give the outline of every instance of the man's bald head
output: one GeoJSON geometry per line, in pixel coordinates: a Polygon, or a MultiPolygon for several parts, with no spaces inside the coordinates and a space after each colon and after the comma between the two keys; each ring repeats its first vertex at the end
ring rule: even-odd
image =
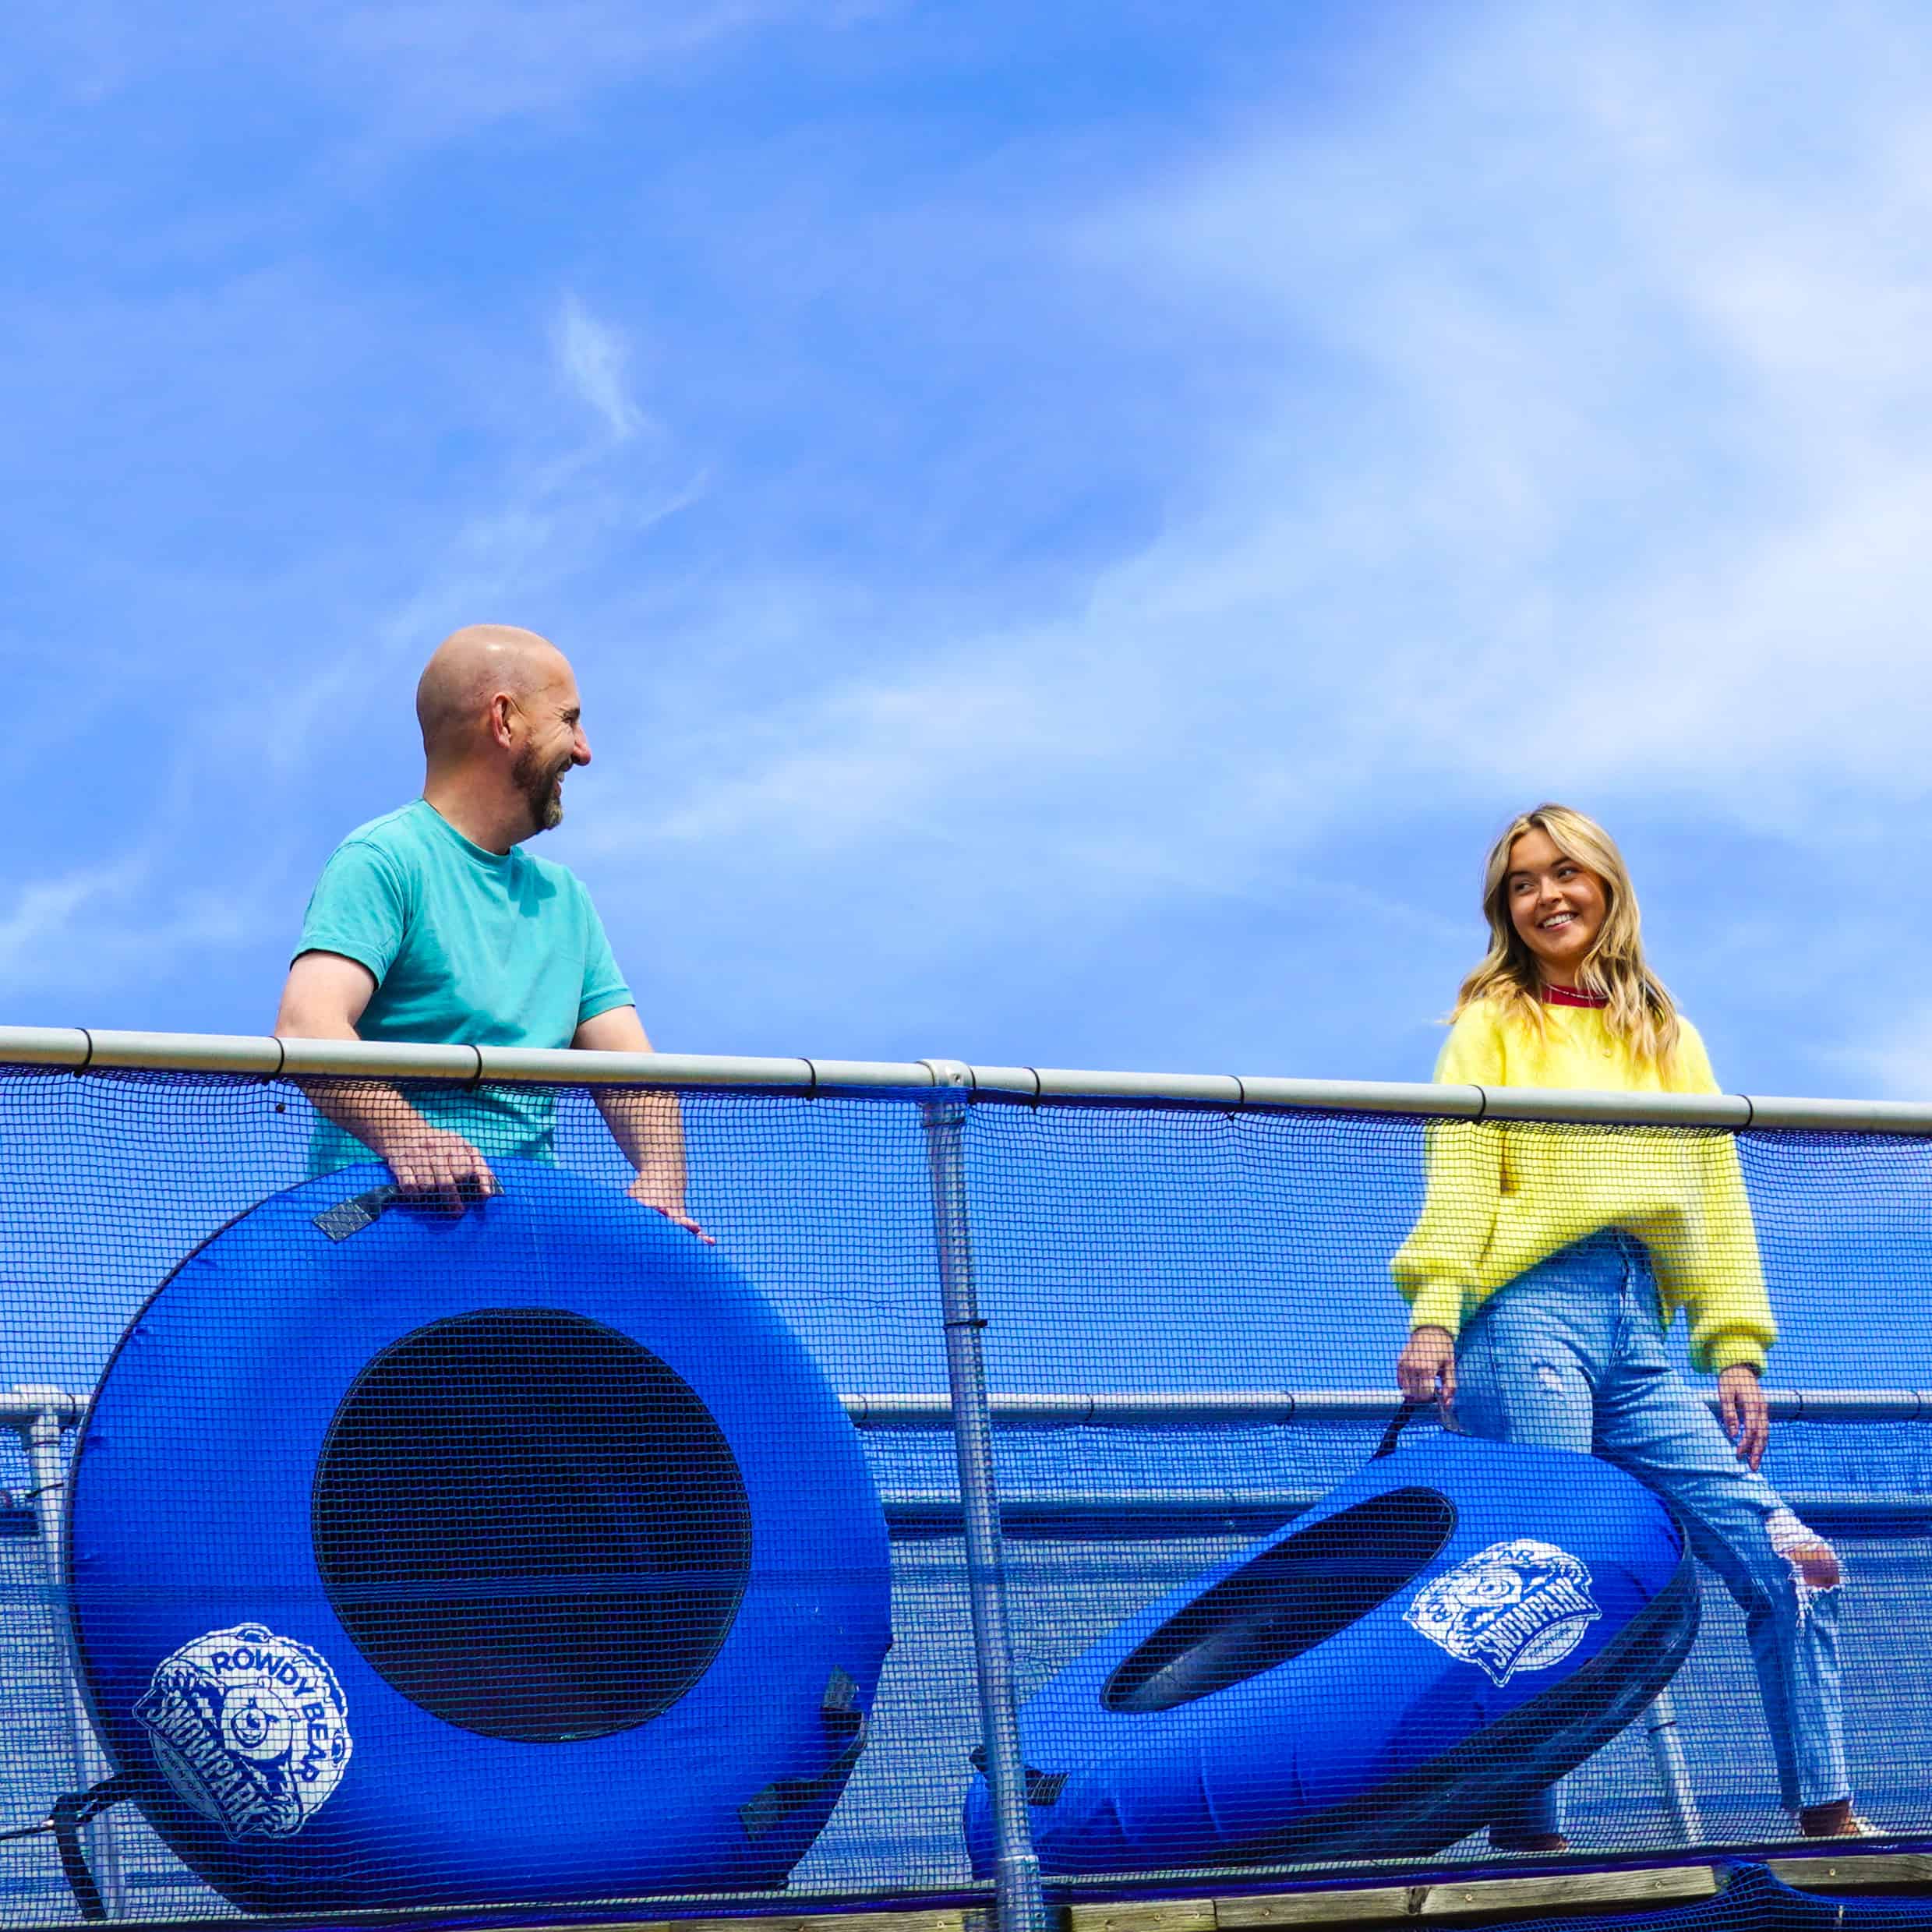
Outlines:
{"type": "Polygon", "coordinates": [[[479,843],[498,851],[561,821],[563,783],[571,768],[590,762],[575,678],[564,655],[541,635],[514,626],[486,624],[466,627],[450,634],[433,653],[419,682],[416,706],[427,758],[424,797],[479,843]]]}
{"type": "Polygon", "coordinates": [[[568,679],[570,667],[557,648],[533,631],[512,626],[479,623],[457,629],[440,644],[422,674],[416,693],[416,710],[426,755],[432,765],[464,760],[481,749],[489,736],[493,702],[501,695],[521,706],[560,676],[568,679]]]}

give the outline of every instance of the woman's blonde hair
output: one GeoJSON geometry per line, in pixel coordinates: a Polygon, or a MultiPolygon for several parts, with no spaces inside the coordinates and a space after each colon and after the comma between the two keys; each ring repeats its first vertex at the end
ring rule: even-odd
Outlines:
{"type": "Polygon", "coordinates": [[[1560,804],[1545,803],[1517,818],[1496,841],[1486,860],[1482,905],[1491,934],[1488,953],[1459,989],[1456,1015],[1480,999],[1494,1000],[1540,1030],[1545,1024],[1537,962],[1514,927],[1507,896],[1511,856],[1515,842],[1532,831],[1543,832],[1563,855],[1595,874],[1604,887],[1607,909],[1602,931],[1578,970],[1579,990],[1607,998],[1605,1018],[1611,1031],[1639,1061],[1667,1065],[1678,1043],[1679,1024],[1674,1001],[1644,959],[1637,901],[1622,855],[1606,830],[1588,816],[1560,804]]]}

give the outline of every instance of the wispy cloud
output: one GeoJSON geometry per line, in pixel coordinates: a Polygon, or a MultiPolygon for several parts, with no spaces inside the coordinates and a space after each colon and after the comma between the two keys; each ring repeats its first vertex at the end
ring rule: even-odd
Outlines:
{"type": "Polygon", "coordinates": [[[890,12],[886,0],[382,0],[382,3],[355,5],[314,16],[307,29],[318,51],[381,85],[395,111],[414,115],[419,133],[443,135],[455,126],[557,110],[654,67],[673,65],[712,47],[756,30],[793,25],[842,30],[890,12]]]}
{"type": "MultiPolygon", "coordinates": [[[[407,687],[440,630],[485,613],[539,623],[577,656],[598,752],[556,846],[595,873],[609,919],[687,986],[706,1026],[729,1015],[699,955],[775,956],[771,932],[839,909],[730,1001],[814,1025],[917,1005],[935,962],[917,942],[970,902],[931,998],[967,1015],[1025,960],[1036,991],[1107,954],[1128,1005],[1142,960],[1232,1006],[1227,966],[1365,1006],[1349,976],[1432,1015],[1464,962],[1456,918],[1482,832],[1529,795],[1572,794],[1659,853],[1755,853],[1748,948],[1713,913],[1704,952],[1796,1014],[1895,943],[1856,908],[1897,818],[1924,796],[1932,376],[1923,355],[1932,273],[1913,241],[1932,214],[1931,45],[1906,4],[1736,12],[1499,3],[1396,35],[1316,98],[1284,39],[1265,57],[1212,9],[1194,28],[1246,75],[1241,97],[1148,94],[1134,115],[987,84],[968,107],[930,10],[765,1],[422,1],[270,19],[218,7],[161,51],[150,26],[95,0],[68,54],[136,122],[219,70],[289,86],[313,127],[254,207],[242,180],[192,226],[149,209],[135,162],[97,200],[140,273],[37,306],[13,387],[22,500],[41,511],[21,561],[46,577],[34,638],[61,635],[65,585],[88,588],[90,731],[129,690],[156,705],[169,683],[157,639],[188,641],[207,691],[174,729],[125,739],[173,831],[245,772],[254,821],[228,835],[309,853],[414,778],[407,687]],[[1780,869],[1839,885],[1849,906],[1828,957],[1780,869]]],[[[1033,72],[1038,10],[998,5],[974,16],[988,76],[1033,72]]],[[[1668,931],[1694,931],[1704,899],[1667,881],[1646,902],[1668,931]]],[[[71,193],[48,231],[95,233],[96,201],[71,193]]],[[[1329,8],[1307,30],[1348,40],[1356,10],[1329,8]]],[[[1247,1065],[1299,1051],[1286,1019],[1247,1065]]]]}
{"type": "Polygon", "coordinates": [[[1874,1015],[1861,1037],[1827,1049],[1820,1059],[1842,1080],[1859,1090],[1886,1097],[1923,1102],[1932,1096],[1932,1001],[1907,998],[1874,1015]]]}
{"type": "MultiPolygon", "coordinates": [[[[1534,796],[1571,795],[1626,827],[1670,810],[1714,855],[1735,838],[1817,853],[1842,823],[1916,804],[1932,783],[1920,745],[1932,694],[1932,574],[1929,261],[1902,242],[1932,214],[1932,147],[1919,130],[1928,51],[1902,44],[1896,8],[1700,19],[1654,7],[1603,16],[1528,5],[1486,9],[1324,123],[1257,122],[1116,197],[1029,207],[1001,264],[1016,309],[1052,288],[1067,384],[1118,383],[1123,362],[1162,372],[1174,402],[1132,399],[1171,479],[1160,528],[1070,574],[1044,574],[1031,609],[1008,596],[784,576],[720,587],[711,623],[735,641],[676,747],[640,738],[634,796],[609,772],[582,799],[613,807],[587,844],[764,881],[783,862],[829,890],[931,907],[950,882],[1090,927],[1177,916],[1205,892],[1266,898],[1288,878],[1346,867],[1373,827],[1429,840],[1447,815],[1482,828],[1534,796]],[[1797,146],[1781,102],[1803,97],[1824,140],[1797,146]]],[[[1837,912],[1835,960],[1796,942],[1812,922],[1796,903],[1780,906],[1807,977],[1785,994],[1802,1005],[1884,936],[1881,925],[1837,912]]],[[[899,274],[985,249],[985,209],[930,209],[899,274]]],[[[1426,970],[1450,985],[1468,940],[1404,907],[1400,930],[1427,935],[1426,970]]],[[[997,415],[959,433],[1002,454],[1025,440],[997,415]]],[[[1087,445],[1093,476],[1118,472],[1126,450],[1087,445]]]]}
{"type": "Polygon", "coordinates": [[[1126,205],[1068,216],[1058,267],[1082,276],[1089,297],[1156,315],[1163,341],[1238,364],[1230,405],[1179,445],[1174,513],[1157,539],[1096,570],[1074,613],[986,627],[968,609],[911,638],[891,672],[839,680],[758,722],[660,825],[813,839],[902,823],[910,796],[946,792],[946,762],[917,757],[916,721],[952,721],[974,763],[1016,779],[1013,812],[1065,824],[1054,801],[1129,763],[1189,835],[1252,848],[1319,833],[1351,794],[1386,791],[1394,774],[1485,791],[1559,782],[1598,791],[1669,782],[1744,825],[1796,831],[1801,791],[1856,770],[1887,796],[1922,796],[1928,769],[1915,752],[1932,672],[1920,636],[1932,599],[1932,458],[1924,454],[1932,370],[1920,355],[1932,268],[1895,238],[1918,230],[1932,185],[1909,92],[1810,175],[1778,161],[1760,103],[1800,69],[1849,102],[1891,44],[1875,26],[1860,40],[1789,16],[1789,34],[1703,32],[1687,68],[1680,24],[1662,14],[1565,25],[1559,10],[1510,9],[1340,129],[1246,140],[1126,205]]]}
{"type": "Polygon", "coordinates": [[[79,914],[131,882],[129,872],[82,871],[30,883],[21,889],[11,909],[0,914],[0,985],[10,988],[23,981],[67,977],[73,966],[75,927],[79,914]]]}
{"type": "Polygon", "coordinates": [[[225,891],[193,890],[174,899],[167,888],[166,874],[150,849],[131,853],[111,867],[76,870],[26,884],[0,917],[0,995],[92,996],[118,984],[129,971],[164,973],[183,955],[194,955],[247,936],[263,913],[252,880],[238,879],[225,891]]]}
{"type": "Polygon", "coordinates": [[[895,11],[899,0],[360,0],[331,8],[209,6],[164,20],[129,0],[79,0],[22,24],[26,44],[69,100],[98,101],[167,69],[184,74],[225,65],[350,100],[357,115],[401,147],[421,145],[506,119],[554,113],[653,71],[670,72],[707,51],[766,29],[839,30],[864,25],[895,11]]]}
{"type": "Polygon", "coordinates": [[[594,317],[574,294],[566,294],[553,324],[553,350],[561,375],[571,390],[599,418],[613,440],[627,440],[645,426],[645,419],[630,396],[625,379],[629,348],[620,331],[594,317]]]}

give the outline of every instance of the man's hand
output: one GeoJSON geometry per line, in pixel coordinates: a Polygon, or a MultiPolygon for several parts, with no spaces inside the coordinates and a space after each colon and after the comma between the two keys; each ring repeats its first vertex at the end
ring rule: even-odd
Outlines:
{"type": "Polygon", "coordinates": [[[1452,1411],[1456,1386],[1454,1337],[1439,1326],[1425,1325],[1413,1330],[1397,1361],[1396,1376],[1404,1397],[1417,1403],[1437,1399],[1445,1415],[1452,1411]]]}
{"type": "MultiPolygon", "coordinates": [[[[630,1197],[711,1245],[713,1240],[685,1210],[687,1167],[680,1105],[676,1093],[666,1090],[592,1086],[592,1095],[614,1139],[637,1172],[627,1191],[630,1197]]],[[[654,1051],[633,1006],[626,1005],[595,1015],[580,1024],[572,1040],[573,1047],[591,1051],[647,1054],[654,1051]]]]}
{"type": "Polygon", "coordinates": [[[1736,1445],[1736,1459],[1747,1463],[1754,1473],[1757,1471],[1768,1442],[1769,1430],[1768,1407],[1756,1369],[1740,1362],[1722,1369],[1718,1377],[1721,1418],[1727,1435],[1736,1445]]]}
{"type": "Polygon", "coordinates": [[[400,1125],[382,1136],[376,1150],[390,1167],[404,1199],[459,1216],[469,1203],[501,1192],[483,1157],[461,1134],[419,1121],[400,1125]]]}
{"type": "Polygon", "coordinates": [[[634,1180],[627,1191],[630,1198],[643,1206],[662,1214],[664,1217],[694,1235],[707,1245],[715,1245],[715,1238],[686,1213],[681,1203],[666,1199],[662,1185],[655,1177],[640,1173],[634,1180]]]}

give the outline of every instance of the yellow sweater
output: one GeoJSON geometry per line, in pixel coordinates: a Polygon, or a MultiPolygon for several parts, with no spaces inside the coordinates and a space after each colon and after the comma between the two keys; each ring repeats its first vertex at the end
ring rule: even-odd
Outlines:
{"type": "MultiPolygon", "coordinates": [[[[1454,1333],[1489,1294],[1556,1251],[1604,1229],[1621,1230],[1642,1241],[1652,1259],[1667,1322],[1679,1307],[1688,1311],[1692,1362],[1713,1372],[1740,1362],[1761,1369],[1775,1337],[1748,1202],[1732,1139],[1720,1131],[1584,1128],[1479,1121],[1436,1121],[1426,1129],[1426,1191],[1422,1215],[1391,1264],[1397,1284],[1411,1305],[1411,1326],[1436,1324],[1454,1333]]],[[[1438,1083],[1698,1093],[1719,1092],[1701,1037],[1683,1020],[1672,1064],[1663,1071],[1635,1061],[1608,1029],[1600,1008],[1545,1005],[1541,1037],[1528,1021],[1482,1001],[1457,1019],[1436,1065],[1438,1083]]]]}

